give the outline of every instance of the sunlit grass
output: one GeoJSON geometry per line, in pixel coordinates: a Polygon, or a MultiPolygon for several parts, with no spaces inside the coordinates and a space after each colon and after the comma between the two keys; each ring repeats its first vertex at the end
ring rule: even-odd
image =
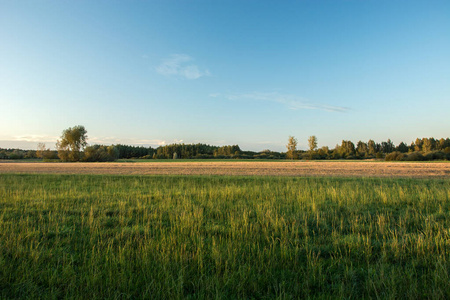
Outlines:
{"type": "Polygon", "coordinates": [[[45,175],[4,175],[0,176],[0,298],[139,298],[166,299],[189,298],[268,298],[428,298],[441,299],[450,298],[450,180],[234,177],[45,175]]]}

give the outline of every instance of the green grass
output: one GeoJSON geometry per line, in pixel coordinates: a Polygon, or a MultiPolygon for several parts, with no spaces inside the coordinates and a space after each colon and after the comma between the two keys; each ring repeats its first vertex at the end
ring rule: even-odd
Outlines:
{"type": "Polygon", "coordinates": [[[59,175],[14,175],[0,174],[0,298],[9,298],[146,299],[239,299],[343,298],[450,299],[450,180],[251,177],[230,177],[59,175]]]}

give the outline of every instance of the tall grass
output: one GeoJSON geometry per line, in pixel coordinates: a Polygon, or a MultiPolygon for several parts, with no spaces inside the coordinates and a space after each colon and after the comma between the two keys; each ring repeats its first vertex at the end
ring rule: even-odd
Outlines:
{"type": "Polygon", "coordinates": [[[168,299],[196,298],[213,299],[255,298],[259,299],[322,298],[423,298],[450,299],[450,180],[230,177],[47,175],[1,175],[0,179],[0,298],[67,298],[90,299],[100,298],[127,299],[135,298],[168,299]]]}

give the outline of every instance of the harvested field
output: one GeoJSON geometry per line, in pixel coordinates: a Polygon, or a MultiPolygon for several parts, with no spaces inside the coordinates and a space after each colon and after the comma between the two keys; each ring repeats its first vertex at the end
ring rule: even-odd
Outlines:
{"type": "Polygon", "coordinates": [[[27,173],[70,174],[103,174],[126,175],[250,175],[273,176],[317,176],[362,177],[397,177],[420,178],[450,178],[450,163],[414,163],[358,161],[359,162],[337,161],[284,161],[264,162],[244,161],[214,162],[209,161],[205,162],[154,162],[132,163],[54,163],[0,162],[0,173],[27,173]]]}

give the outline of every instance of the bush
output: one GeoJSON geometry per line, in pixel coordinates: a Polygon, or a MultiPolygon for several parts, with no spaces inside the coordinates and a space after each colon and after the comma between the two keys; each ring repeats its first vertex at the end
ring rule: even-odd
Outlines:
{"type": "Polygon", "coordinates": [[[15,150],[11,153],[9,155],[9,159],[23,159],[24,157],[24,152],[21,150],[15,149],[17,150],[15,150]]]}
{"type": "Polygon", "coordinates": [[[425,160],[442,160],[446,159],[446,154],[440,151],[432,151],[434,152],[430,152],[425,155],[425,160]]]}
{"type": "Polygon", "coordinates": [[[421,152],[416,151],[409,154],[403,159],[406,161],[423,161],[425,159],[421,152]]]}
{"type": "Polygon", "coordinates": [[[118,153],[117,149],[113,146],[108,146],[110,147],[99,145],[92,145],[94,146],[90,146],[86,147],[84,154],[83,161],[92,162],[102,162],[113,161],[117,159],[118,157],[118,153]]]}
{"type": "Polygon", "coordinates": [[[46,150],[42,152],[42,157],[44,161],[58,160],[59,159],[57,151],[53,151],[49,149],[46,150]]]}
{"type": "Polygon", "coordinates": [[[376,154],[376,158],[379,158],[377,159],[382,158],[383,158],[383,153],[381,152],[377,152],[376,154]]]}
{"type": "Polygon", "coordinates": [[[406,159],[407,155],[398,151],[394,151],[394,152],[387,154],[385,158],[386,161],[401,161],[406,159]]]}

